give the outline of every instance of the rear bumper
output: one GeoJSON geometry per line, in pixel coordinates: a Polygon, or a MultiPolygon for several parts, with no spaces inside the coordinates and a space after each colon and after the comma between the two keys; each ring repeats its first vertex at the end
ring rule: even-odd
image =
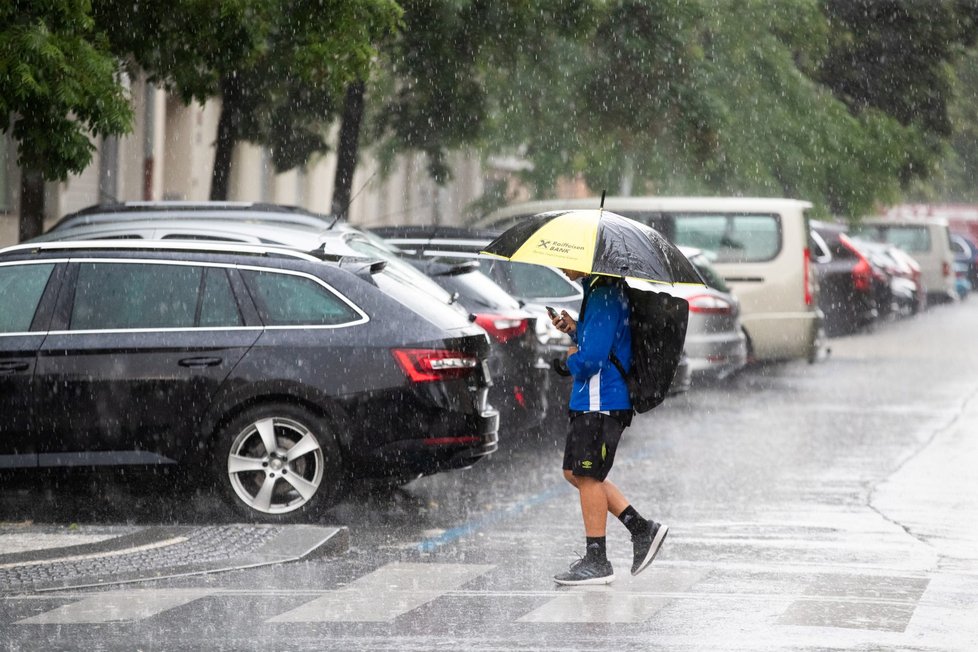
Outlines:
{"type": "Polygon", "coordinates": [[[551,394],[550,367],[531,368],[493,378],[494,383],[489,392],[489,403],[500,412],[500,431],[507,434],[516,434],[539,426],[547,417],[549,396],[551,394]]]}
{"type": "Polygon", "coordinates": [[[866,326],[875,322],[879,315],[876,298],[868,292],[860,292],[853,289],[845,293],[837,292],[823,298],[819,303],[824,316],[825,329],[829,335],[847,334],[866,326]]]}
{"type": "Polygon", "coordinates": [[[747,350],[746,339],[743,333],[739,332],[735,334],[705,335],[694,337],[687,337],[685,347],[691,373],[695,376],[723,377],[743,367],[747,361],[747,350]]]}
{"type": "Polygon", "coordinates": [[[815,352],[818,329],[816,313],[813,308],[812,312],[792,313],[768,313],[742,317],[742,322],[751,343],[754,360],[809,359],[815,352]]]}
{"type": "Polygon", "coordinates": [[[419,437],[394,440],[375,447],[358,456],[356,467],[361,477],[383,477],[408,474],[427,475],[442,471],[468,467],[497,450],[498,446],[499,412],[490,406],[478,415],[469,415],[458,429],[451,430],[443,428],[425,433],[419,437]]]}
{"type": "Polygon", "coordinates": [[[951,302],[959,300],[960,297],[955,287],[953,285],[949,287],[943,287],[935,291],[927,291],[927,301],[931,304],[951,302]]]}

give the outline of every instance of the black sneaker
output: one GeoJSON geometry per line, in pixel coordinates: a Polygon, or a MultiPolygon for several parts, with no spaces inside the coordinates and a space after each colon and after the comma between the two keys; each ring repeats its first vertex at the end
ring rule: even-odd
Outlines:
{"type": "Polygon", "coordinates": [[[634,554],[631,572],[633,576],[638,574],[651,564],[660,548],[668,532],[668,526],[649,520],[649,527],[645,533],[632,536],[634,554]]]}
{"type": "Polygon", "coordinates": [[[557,584],[567,585],[610,584],[615,578],[613,567],[607,559],[600,561],[585,557],[573,563],[568,571],[554,576],[554,580],[557,584]]]}

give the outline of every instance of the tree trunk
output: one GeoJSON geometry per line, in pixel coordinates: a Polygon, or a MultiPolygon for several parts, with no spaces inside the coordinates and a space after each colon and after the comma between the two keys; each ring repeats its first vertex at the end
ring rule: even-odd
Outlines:
{"type": "Polygon", "coordinates": [[[29,169],[22,169],[21,175],[20,213],[19,228],[19,241],[24,241],[41,235],[43,231],[43,225],[45,198],[45,184],[43,175],[39,170],[29,169]]]}
{"type": "Polygon", "coordinates": [[[215,145],[215,155],[210,193],[210,199],[214,201],[226,201],[228,197],[233,151],[234,146],[238,138],[238,115],[239,93],[236,80],[230,77],[222,80],[222,103],[215,145]]]}
{"type": "Polygon", "coordinates": [[[334,186],[334,192],[330,210],[334,215],[346,219],[352,195],[352,181],[356,168],[358,156],[359,136],[364,109],[364,98],[365,84],[361,80],[348,85],[342,111],[334,186]]]}

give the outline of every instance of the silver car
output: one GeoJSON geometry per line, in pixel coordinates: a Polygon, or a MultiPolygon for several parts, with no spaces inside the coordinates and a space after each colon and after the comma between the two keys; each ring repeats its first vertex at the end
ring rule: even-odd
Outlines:
{"type": "Polygon", "coordinates": [[[748,343],[740,318],[740,305],[738,299],[730,292],[704,252],[698,249],[687,247],[679,247],[682,252],[698,270],[706,283],[707,287],[683,286],[663,286],[664,291],[687,300],[689,304],[689,319],[685,344],[685,352],[688,358],[691,372],[694,377],[715,378],[724,378],[744,367],[748,359],[748,343]]]}

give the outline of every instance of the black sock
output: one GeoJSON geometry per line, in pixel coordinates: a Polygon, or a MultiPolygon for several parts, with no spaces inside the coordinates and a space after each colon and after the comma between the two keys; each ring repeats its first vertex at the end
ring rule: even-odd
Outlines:
{"type": "Polygon", "coordinates": [[[607,559],[606,554],[606,537],[602,536],[603,537],[586,537],[586,557],[598,561],[604,561],[607,559]]]}
{"type": "Polygon", "coordinates": [[[641,516],[630,504],[620,514],[618,518],[633,536],[645,533],[649,527],[648,521],[641,516]]]}

